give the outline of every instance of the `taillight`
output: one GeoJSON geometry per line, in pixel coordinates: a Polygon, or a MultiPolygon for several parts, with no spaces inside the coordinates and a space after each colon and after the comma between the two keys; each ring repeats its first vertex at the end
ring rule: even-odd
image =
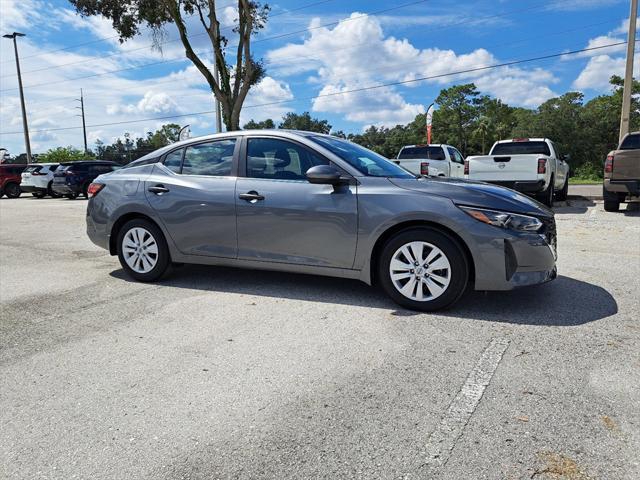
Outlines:
{"type": "Polygon", "coordinates": [[[420,167],[420,174],[423,175],[429,175],[429,163],[427,162],[421,162],[420,167]]]}
{"type": "Polygon", "coordinates": [[[538,164],[537,173],[540,174],[545,174],[546,172],[546,168],[547,160],[544,158],[539,158],[538,160],[538,164]]]}
{"type": "Polygon", "coordinates": [[[88,188],[87,191],[89,199],[90,198],[96,196],[105,186],[105,184],[97,183],[91,183],[88,188]]]}
{"type": "Polygon", "coordinates": [[[604,172],[607,173],[611,173],[613,172],[614,160],[614,155],[608,155],[606,161],[605,160],[604,172]]]}
{"type": "Polygon", "coordinates": [[[469,175],[469,162],[470,161],[466,160],[464,162],[464,175],[469,175]]]}

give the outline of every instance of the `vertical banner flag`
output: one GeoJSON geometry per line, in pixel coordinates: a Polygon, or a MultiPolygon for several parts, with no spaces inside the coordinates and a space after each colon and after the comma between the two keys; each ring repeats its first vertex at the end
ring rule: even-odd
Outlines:
{"type": "Polygon", "coordinates": [[[432,123],[434,107],[434,106],[433,102],[429,107],[426,114],[426,118],[427,140],[427,144],[431,144],[432,128],[432,123]]]}

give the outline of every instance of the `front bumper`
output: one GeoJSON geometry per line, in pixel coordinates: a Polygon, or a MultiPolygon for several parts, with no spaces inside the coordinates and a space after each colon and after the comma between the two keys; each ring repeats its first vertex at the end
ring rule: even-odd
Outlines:
{"type": "Polygon", "coordinates": [[[615,192],[628,194],[634,196],[640,196],[640,180],[626,180],[604,179],[604,189],[610,192],[615,192]]]}
{"type": "Polygon", "coordinates": [[[542,180],[528,181],[490,181],[488,180],[485,182],[505,187],[524,193],[535,193],[543,191],[545,188],[545,180],[541,179],[542,180]]]}
{"type": "Polygon", "coordinates": [[[475,268],[475,290],[493,290],[504,291],[526,286],[544,283],[552,280],[557,277],[556,261],[557,257],[557,246],[555,222],[553,218],[541,219],[545,225],[541,233],[522,233],[499,229],[495,227],[487,226],[487,231],[478,246],[478,250],[473,253],[475,268]],[[488,240],[485,235],[492,231],[495,237],[488,240]]]}

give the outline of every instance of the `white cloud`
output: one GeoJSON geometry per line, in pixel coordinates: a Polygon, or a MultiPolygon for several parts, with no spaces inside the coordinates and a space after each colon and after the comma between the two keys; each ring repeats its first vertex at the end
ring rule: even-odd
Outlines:
{"type": "Polygon", "coordinates": [[[280,119],[285,113],[291,110],[290,105],[286,104],[262,105],[274,102],[279,102],[291,100],[294,96],[288,84],[267,76],[250,90],[244,105],[241,115],[241,125],[252,119],[258,121],[264,120],[270,118],[276,120],[280,119]]]}
{"type": "Polygon", "coordinates": [[[135,114],[166,114],[164,115],[180,112],[176,103],[166,92],[159,92],[147,91],[141,100],[135,104],[114,104],[106,106],[108,115],[115,115],[120,113],[135,114]]]}
{"type": "MultiPolygon", "coordinates": [[[[314,72],[310,80],[322,85],[319,95],[332,94],[384,83],[403,82],[496,64],[500,61],[484,48],[463,54],[435,48],[417,49],[408,40],[385,36],[379,18],[363,17],[358,13],[352,13],[349,21],[342,22],[333,28],[320,28],[320,19],[311,20],[311,36],[302,43],[292,44],[271,51],[266,55],[270,68],[283,75],[314,72]]],[[[413,120],[416,114],[424,111],[424,105],[407,102],[395,86],[355,93],[316,98],[313,102],[313,111],[343,114],[348,120],[384,125],[393,125],[413,120]]],[[[513,67],[432,78],[427,82],[444,86],[453,82],[470,81],[476,82],[483,92],[489,93],[515,105],[534,106],[555,95],[549,86],[557,81],[550,73],[538,69],[528,70],[513,67]]],[[[419,87],[420,83],[407,83],[406,87],[419,87]]]]}

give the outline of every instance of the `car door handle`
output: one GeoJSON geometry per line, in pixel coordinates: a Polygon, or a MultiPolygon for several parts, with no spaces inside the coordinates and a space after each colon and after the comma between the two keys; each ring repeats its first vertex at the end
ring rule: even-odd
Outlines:
{"type": "Polygon", "coordinates": [[[150,188],[149,186],[148,191],[157,195],[165,193],[168,193],[170,190],[162,185],[156,185],[151,187],[150,188]]]}
{"type": "Polygon", "coordinates": [[[239,198],[246,201],[253,203],[257,202],[255,201],[260,201],[265,199],[266,198],[262,195],[258,194],[259,193],[255,191],[252,191],[239,195],[239,198]]]}

